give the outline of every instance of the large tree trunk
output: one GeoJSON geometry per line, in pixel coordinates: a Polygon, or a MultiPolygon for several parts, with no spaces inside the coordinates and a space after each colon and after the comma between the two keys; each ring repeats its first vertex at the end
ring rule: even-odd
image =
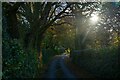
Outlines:
{"type": "Polygon", "coordinates": [[[9,11],[7,18],[8,16],[8,24],[9,28],[8,26],[8,31],[10,34],[11,38],[18,38],[19,35],[18,32],[17,20],[16,13],[15,11],[11,11],[10,13],[9,11]]]}
{"type": "Polygon", "coordinates": [[[17,16],[16,15],[17,11],[21,4],[24,4],[22,3],[16,3],[12,6],[8,3],[3,3],[3,7],[5,5],[7,5],[6,9],[7,8],[9,9],[5,10],[5,14],[7,17],[8,27],[9,25],[8,30],[8,31],[11,37],[11,38],[15,39],[13,38],[18,38],[19,36],[18,28],[17,23],[17,16]]]}
{"type": "Polygon", "coordinates": [[[37,44],[36,45],[38,56],[38,60],[40,64],[39,63],[39,67],[42,67],[42,41],[44,37],[42,33],[41,35],[38,35],[36,41],[37,44]]]}

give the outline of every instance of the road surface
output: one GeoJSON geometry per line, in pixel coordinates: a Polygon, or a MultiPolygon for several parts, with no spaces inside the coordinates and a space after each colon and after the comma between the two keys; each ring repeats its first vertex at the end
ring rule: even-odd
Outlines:
{"type": "Polygon", "coordinates": [[[48,68],[48,71],[47,71],[45,76],[43,77],[48,78],[53,80],[57,80],[57,78],[64,78],[68,79],[71,78],[75,80],[77,80],[74,78],[77,78],[73,75],[75,74],[72,74],[72,73],[67,67],[64,62],[66,62],[63,60],[67,57],[69,56],[67,56],[63,54],[64,55],[59,55],[54,58],[50,64],[48,68]]]}

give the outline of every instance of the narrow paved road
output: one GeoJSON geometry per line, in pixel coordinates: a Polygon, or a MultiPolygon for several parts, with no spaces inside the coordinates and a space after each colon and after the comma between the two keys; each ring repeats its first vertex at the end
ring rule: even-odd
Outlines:
{"type": "Polygon", "coordinates": [[[71,78],[75,79],[77,77],[73,76],[75,75],[71,73],[71,72],[67,67],[64,62],[65,62],[64,59],[68,56],[64,55],[59,55],[55,57],[49,66],[48,70],[46,74],[47,75],[43,77],[51,79],[54,80],[56,80],[58,78],[64,78],[68,79],[71,78]]]}

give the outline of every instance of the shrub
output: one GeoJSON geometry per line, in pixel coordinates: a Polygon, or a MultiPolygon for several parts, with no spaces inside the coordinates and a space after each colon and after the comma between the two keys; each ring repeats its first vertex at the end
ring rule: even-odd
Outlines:
{"type": "Polygon", "coordinates": [[[28,77],[32,78],[35,77],[37,70],[36,71],[38,63],[36,54],[32,52],[26,53],[22,48],[18,41],[16,39],[12,40],[4,40],[3,38],[3,43],[2,48],[3,52],[2,50],[3,56],[2,54],[3,66],[2,64],[3,68],[3,78],[21,78],[28,77]]]}
{"type": "Polygon", "coordinates": [[[114,47],[109,47],[98,49],[91,49],[87,51],[86,51],[83,53],[79,54],[79,56],[80,57],[75,57],[78,56],[78,55],[74,55],[74,58],[78,58],[76,59],[75,60],[75,64],[76,62],[79,66],[83,67],[89,71],[94,74],[98,77],[109,78],[116,78],[120,76],[118,76],[119,74],[118,70],[118,66],[117,62],[118,64],[117,51],[118,51],[117,47],[116,47],[112,46],[114,47]]]}

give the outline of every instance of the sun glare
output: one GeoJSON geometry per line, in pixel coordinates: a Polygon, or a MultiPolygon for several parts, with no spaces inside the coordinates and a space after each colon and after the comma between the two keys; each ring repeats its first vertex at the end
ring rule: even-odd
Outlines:
{"type": "Polygon", "coordinates": [[[92,17],[90,19],[91,23],[93,23],[93,24],[97,22],[99,18],[98,15],[94,14],[90,16],[92,17]]]}

